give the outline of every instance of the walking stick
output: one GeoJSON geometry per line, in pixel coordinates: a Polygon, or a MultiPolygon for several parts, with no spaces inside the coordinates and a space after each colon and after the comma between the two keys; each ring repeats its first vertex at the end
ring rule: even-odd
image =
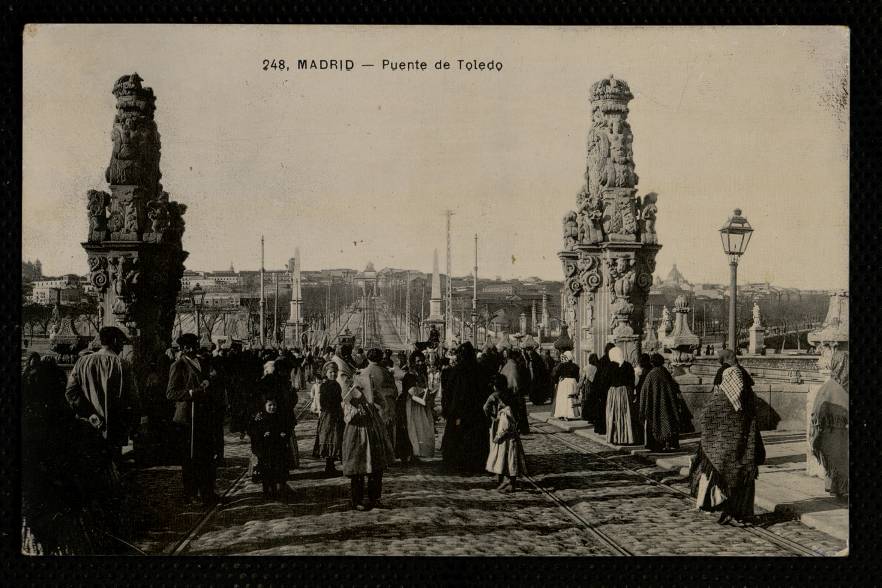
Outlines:
{"type": "Polygon", "coordinates": [[[192,461],[195,456],[195,409],[196,403],[194,398],[192,403],[191,410],[191,428],[190,451],[190,457],[192,461]]]}

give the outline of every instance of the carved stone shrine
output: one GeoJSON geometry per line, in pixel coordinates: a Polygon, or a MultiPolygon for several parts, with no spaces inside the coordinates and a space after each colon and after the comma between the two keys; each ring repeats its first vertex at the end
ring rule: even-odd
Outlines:
{"type": "Polygon", "coordinates": [[[81,244],[88,255],[89,279],[99,295],[99,326],[119,326],[133,341],[123,352],[132,362],[139,387],[143,395],[149,375],[164,381],[168,378],[167,366],[162,363],[163,353],[170,345],[184,262],[188,254],[182,248],[185,206],[169,199],[160,182],[160,136],[154,121],[155,97],[151,88],[143,86],[137,73],[119,77],[111,91],[116,98],[116,111],[112,131],[112,154],[105,175],[110,192],[89,190],[87,203],[89,226],[87,241],[81,244]]]}
{"type": "Polygon", "coordinates": [[[563,220],[563,250],[557,254],[562,263],[565,279],[562,297],[562,317],[573,338],[576,361],[585,366],[590,352],[601,354],[607,341],[622,347],[627,361],[637,364],[644,321],[644,309],[655,271],[655,257],[660,247],[656,235],[657,193],[648,193],[641,197],[637,193],[638,176],[635,172],[632,149],[633,136],[627,119],[629,102],[634,98],[627,83],[611,76],[592,85],[591,92],[592,121],[587,140],[586,183],[577,196],[577,209],[567,213],[563,220]]]}

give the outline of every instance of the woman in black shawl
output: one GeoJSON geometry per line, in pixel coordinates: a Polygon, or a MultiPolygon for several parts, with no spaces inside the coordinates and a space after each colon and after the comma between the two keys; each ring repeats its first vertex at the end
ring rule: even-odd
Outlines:
{"type": "Polygon", "coordinates": [[[719,354],[721,366],[715,376],[713,392],[701,415],[702,432],[699,446],[690,471],[692,493],[699,509],[709,511],[723,511],[718,521],[722,525],[733,519],[744,523],[754,515],[755,480],[758,476],[758,467],[765,462],[765,452],[756,417],[756,398],[752,389],[753,381],[748,372],[738,364],[735,353],[725,348],[719,354]]]}
{"type": "Polygon", "coordinates": [[[639,408],[640,422],[645,424],[645,447],[652,451],[671,451],[679,448],[679,432],[677,384],[664,366],[664,357],[654,352],[651,357],[646,356],[650,363],[649,369],[641,375],[642,383],[639,396],[639,408]]]}
{"type": "Polygon", "coordinates": [[[489,423],[483,410],[483,406],[489,394],[488,386],[477,365],[474,347],[467,341],[458,347],[456,363],[450,374],[449,386],[444,390],[442,399],[446,401],[442,407],[443,415],[446,420],[445,430],[442,440],[442,459],[447,465],[463,471],[476,473],[483,472],[489,450],[489,440],[487,434],[489,423]]]}

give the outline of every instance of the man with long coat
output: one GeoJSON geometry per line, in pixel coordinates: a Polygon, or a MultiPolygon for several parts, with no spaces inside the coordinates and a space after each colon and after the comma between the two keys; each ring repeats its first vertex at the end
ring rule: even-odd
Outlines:
{"type": "Polygon", "coordinates": [[[215,504],[219,499],[214,489],[216,470],[215,466],[216,440],[214,434],[215,416],[221,401],[210,385],[207,365],[203,366],[197,357],[199,343],[195,334],[185,333],[179,337],[178,342],[182,352],[180,358],[171,365],[167,390],[167,398],[175,401],[175,413],[173,419],[181,455],[184,501],[193,501],[199,493],[205,506],[215,504]]]}
{"type": "Polygon", "coordinates": [[[391,373],[378,364],[383,358],[382,350],[373,347],[367,353],[368,364],[359,374],[357,380],[367,395],[374,399],[376,404],[382,407],[381,416],[387,427],[390,439],[395,440],[396,399],[398,394],[398,390],[391,373]]]}

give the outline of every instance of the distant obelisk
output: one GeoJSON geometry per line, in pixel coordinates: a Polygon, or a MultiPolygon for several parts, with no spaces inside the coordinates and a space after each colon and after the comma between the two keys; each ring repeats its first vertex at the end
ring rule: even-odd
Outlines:
{"type": "Polygon", "coordinates": [[[430,303],[430,314],[426,321],[444,321],[441,306],[442,302],[439,270],[438,253],[437,249],[434,249],[432,285],[430,303]]]}
{"type": "MultiPolygon", "coordinates": [[[[435,248],[433,259],[433,269],[429,316],[423,320],[422,325],[424,336],[428,337],[431,327],[434,326],[439,330],[443,330],[445,325],[445,321],[442,310],[441,284],[439,271],[438,252],[435,248]]],[[[441,334],[443,339],[443,333],[438,333],[441,334]]]]}
{"type": "Polygon", "coordinates": [[[295,248],[295,256],[289,260],[288,269],[291,273],[292,277],[292,292],[291,296],[289,318],[286,325],[286,343],[288,347],[300,347],[302,344],[302,335],[304,327],[302,307],[301,278],[301,264],[299,248],[295,248]]]}

